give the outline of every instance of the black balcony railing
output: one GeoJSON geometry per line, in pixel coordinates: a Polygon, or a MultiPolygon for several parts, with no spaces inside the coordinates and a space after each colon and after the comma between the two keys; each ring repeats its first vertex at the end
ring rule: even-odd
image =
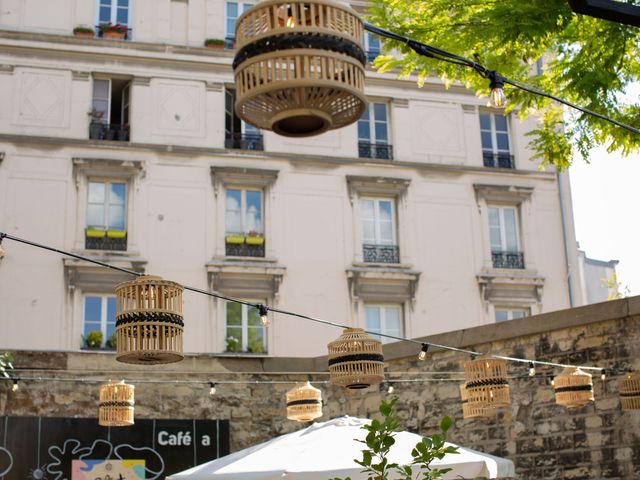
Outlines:
{"type": "Polygon", "coordinates": [[[385,245],[363,244],[363,261],[367,263],[399,263],[399,247],[396,245],[385,245]]]}
{"type": "Polygon", "coordinates": [[[358,146],[359,148],[359,157],[364,158],[389,159],[388,160],[393,159],[393,150],[391,145],[379,143],[369,143],[359,142],[358,146]]]}
{"type": "Polygon", "coordinates": [[[89,129],[89,138],[91,139],[117,141],[129,141],[130,137],[130,129],[128,125],[109,124],[105,124],[97,122],[91,122],[89,129]]]}
{"type": "Polygon", "coordinates": [[[126,234],[121,238],[112,238],[106,235],[99,237],[92,237],[88,235],[85,236],[85,248],[89,250],[98,250],[121,251],[127,251],[127,238],[126,234]]]}
{"type": "Polygon", "coordinates": [[[518,269],[525,269],[524,260],[524,256],[522,252],[514,252],[494,251],[491,253],[492,259],[492,263],[494,268],[518,269]]]}
{"type": "Polygon", "coordinates": [[[263,142],[263,136],[260,134],[234,134],[225,138],[225,148],[230,149],[254,150],[258,150],[260,151],[264,149],[263,142]]]}
{"type": "Polygon", "coordinates": [[[113,28],[109,28],[108,25],[103,24],[103,25],[95,25],[96,38],[104,38],[109,37],[114,38],[118,38],[122,36],[122,39],[126,40],[130,40],[132,37],[132,29],[128,27],[118,27],[119,32],[113,32],[113,28]],[[115,36],[111,35],[113,33],[117,34],[115,36]],[[118,33],[122,33],[124,35],[119,35],[118,33]]]}
{"type": "Polygon", "coordinates": [[[507,153],[500,153],[486,152],[486,150],[483,154],[483,163],[485,167],[502,168],[512,169],[516,167],[514,167],[514,156],[507,153]]]}
{"type": "Polygon", "coordinates": [[[265,243],[259,244],[235,243],[231,243],[227,242],[226,245],[225,252],[226,256],[232,256],[255,257],[265,257],[265,243]]]}
{"type": "Polygon", "coordinates": [[[235,36],[227,36],[229,37],[225,37],[224,42],[225,40],[225,49],[234,49],[235,47],[235,36]]]}

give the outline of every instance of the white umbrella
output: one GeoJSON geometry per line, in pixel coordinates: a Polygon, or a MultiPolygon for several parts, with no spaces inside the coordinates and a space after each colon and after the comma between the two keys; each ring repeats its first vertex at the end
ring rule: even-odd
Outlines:
{"type": "MultiPolygon", "coordinates": [[[[349,476],[353,480],[364,480],[368,477],[361,472],[362,467],[353,461],[362,458],[361,450],[366,446],[354,439],[365,439],[366,432],[361,425],[369,424],[370,420],[345,416],[321,423],[316,423],[304,429],[278,437],[266,442],[170,476],[167,480],[323,480],[337,476],[342,478],[349,476]]],[[[514,464],[509,460],[460,447],[459,454],[448,454],[441,460],[435,460],[431,465],[438,468],[453,468],[442,478],[447,479],[474,478],[506,478],[515,476],[514,464]]],[[[408,432],[398,432],[395,436],[396,442],[390,450],[389,461],[401,464],[409,464],[412,459],[410,453],[413,447],[423,438],[419,435],[408,432]]]]}

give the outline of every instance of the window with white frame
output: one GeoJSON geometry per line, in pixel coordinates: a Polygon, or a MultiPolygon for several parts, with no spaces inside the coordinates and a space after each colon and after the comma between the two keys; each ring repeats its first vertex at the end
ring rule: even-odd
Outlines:
{"type": "Polygon", "coordinates": [[[99,140],[109,140],[130,141],[130,127],[129,122],[131,98],[131,81],[124,79],[94,78],[93,83],[92,109],[90,113],[91,119],[89,130],[89,138],[99,140]]]}
{"type": "MultiPolygon", "coordinates": [[[[237,353],[267,353],[267,348],[266,329],[262,324],[258,310],[254,307],[248,305],[231,302],[226,302],[226,333],[225,340],[226,344],[225,351],[237,353]]],[[[254,303],[266,303],[263,301],[251,302],[254,303]]]]}
{"type": "Polygon", "coordinates": [[[235,33],[236,21],[240,15],[253,6],[253,3],[226,2],[226,27],[225,44],[226,48],[234,48],[235,33]]]}
{"type": "Polygon", "coordinates": [[[111,295],[91,294],[86,294],[83,299],[83,347],[88,348],[116,348],[114,336],[116,325],[116,297],[111,295]]]}
{"type": "Polygon", "coordinates": [[[95,179],[89,179],[86,214],[85,248],[90,249],[113,250],[126,250],[127,240],[127,184],[123,181],[95,179]]]}
{"type": "Polygon", "coordinates": [[[393,199],[377,198],[362,198],[360,201],[360,211],[362,222],[363,254],[363,261],[370,263],[399,263],[399,250],[396,238],[396,224],[395,203],[393,199]]]}
{"type": "Polygon", "coordinates": [[[520,269],[524,268],[524,258],[521,250],[518,219],[518,208],[511,206],[488,206],[489,227],[492,262],[494,268],[515,268],[520,269]]]}
{"type": "Polygon", "coordinates": [[[226,255],[233,256],[241,256],[264,257],[265,245],[263,211],[263,190],[227,187],[225,191],[226,196],[225,219],[225,233],[226,255]]]}
{"type": "Polygon", "coordinates": [[[365,158],[393,159],[393,154],[389,139],[388,107],[386,103],[370,103],[365,106],[365,109],[361,117],[358,121],[358,134],[359,156],[365,158]]]}
{"type": "MultiPolygon", "coordinates": [[[[365,329],[371,332],[380,333],[397,337],[402,337],[403,331],[402,306],[397,305],[365,305],[365,329]]],[[[383,343],[391,342],[395,340],[385,337],[380,337],[383,343]]]]}
{"type": "Polygon", "coordinates": [[[370,32],[366,32],[364,39],[364,46],[368,61],[371,62],[381,53],[381,46],[380,37],[370,32]]]}
{"type": "Polygon", "coordinates": [[[103,32],[103,27],[117,25],[127,28],[127,32],[125,34],[125,38],[131,38],[128,29],[130,25],[130,16],[132,0],[96,0],[97,4],[97,13],[98,35],[101,36],[103,32]]]}
{"type": "Polygon", "coordinates": [[[514,168],[510,147],[508,125],[508,118],[504,115],[489,113],[480,113],[480,128],[483,157],[483,164],[487,167],[514,168]]]}
{"type": "Polygon", "coordinates": [[[495,307],[495,318],[496,322],[501,322],[525,317],[530,315],[530,309],[526,308],[507,308],[495,307]]]}

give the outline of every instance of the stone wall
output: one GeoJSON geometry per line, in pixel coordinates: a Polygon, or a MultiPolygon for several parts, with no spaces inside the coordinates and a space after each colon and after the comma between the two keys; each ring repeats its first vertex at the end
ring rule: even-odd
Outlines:
{"type": "MultiPolygon", "coordinates": [[[[387,384],[364,391],[348,391],[320,383],[326,380],[326,358],[304,359],[207,356],[190,356],[179,364],[141,368],[117,364],[113,354],[81,352],[16,352],[19,377],[36,379],[22,381],[18,393],[0,389],[0,415],[25,415],[90,417],[96,415],[97,384],[108,377],[125,378],[136,385],[136,418],[157,418],[230,419],[231,451],[237,450],[299,428],[299,424],[286,420],[284,394],[292,385],[283,383],[260,384],[255,381],[270,380],[281,382],[312,379],[322,388],[326,404],[322,421],[339,415],[374,416],[381,398],[399,396],[399,414],[406,429],[425,434],[433,432],[442,416],[449,415],[456,420],[449,439],[458,444],[514,460],[519,479],[631,479],[640,477],[640,412],[623,412],[620,408],[617,390],[617,377],[611,375],[603,385],[598,374],[594,375],[595,404],[573,411],[556,405],[548,377],[559,373],[561,369],[539,368],[535,377],[529,377],[527,364],[510,364],[511,407],[490,418],[470,421],[462,419],[458,384],[462,382],[463,365],[469,355],[433,349],[424,363],[417,360],[418,346],[406,343],[386,345],[385,352],[388,363],[388,380],[403,380],[394,383],[395,393],[387,394],[387,384]],[[200,382],[219,381],[216,396],[209,396],[209,383],[151,383],[157,379],[200,382]],[[83,381],[49,381],[44,379],[56,377],[83,381]]],[[[563,363],[594,365],[622,370],[640,368],[640,297],[636,297],[429,337],[431,342],[497,354],[563,363]]]]}

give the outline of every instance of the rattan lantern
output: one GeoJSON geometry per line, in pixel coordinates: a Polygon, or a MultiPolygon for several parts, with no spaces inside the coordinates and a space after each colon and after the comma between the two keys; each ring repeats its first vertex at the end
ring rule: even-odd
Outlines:
{"type": "Polygon", "coordinates": [[[384,381],[384,360],[381,342],[366,334],[362,328],[346,328],[338,339],[328,344],[328,361],[330,377],[330,382],[335,385],[343,386],[350,389],[361,389],[384,381]]]}
{"type": "Polygon", "coordinates": [[[182,299],[183,287],[173,282],[166,281],[157,276],[143,275],[132,281],[122,283],[116,286],[116,326],[117,360],[124,363],[143,364],[159,364],[176,362],[183,359],[183,328],[182,299]]]}
{"type": "Polygon", "coordinates": [[[293,389],[289,390],[286,394],[287,418],[293,420],[300,422],[310,422],[317,418],[322,416],[322,395],[320,390],[314,387],[307,381],[296,385],[293,389]]]}
{"type": "Polygon", "coordinates": [[[620,379],[619,384],[619,392],[621,405],[623,410],[640,410],[640,373],[636,372],[626,374],[624,378],[620,379]]]}
{"type": "Polygon", "coordinates": [[[470,408],[482,407],[485,408],[496,408],[507,407],[510,403],[506,361],[488,356],[484,356],[470,361],[465,364],[465,374],[466,380],[467,402],[470,408]]]}
{"type": "Polygon", "coordinates": [[[236,90],[235,111],[240,118],[257,127],[291,137],[302,137],[315,135],[351,124],[360,118],[366,105],[364,90],[366,57],[362,47],[363,23],[356,12],[348,6],[328,0],[295,1],[267,0],[259,3],[239,17],[236,23],[236,46],[238,50],[233,62],[236,90]]]}
{"type": "Polygon", "coordinates": [[[99,425],[104,426],[128,426],[134,424],[134,385],[124,384],[124,380],[118,381],[109,380],[108,383],[101,385],[99,391],[99,425]]]}
{"type": "Polygon", "coordinates": [[[583,371],[579,368],[573,367],[566,367],[562,373],[554,378],[554,386],[556,401],[557,404],[570,408],[575,408],[582,407],[594,401],[592,375],[583,371]]]}
{"type": "Polygon", "coordinates": [[[462,405],[463,417],[464,419],[468,419],[479,418],[488,416],[488,410],[486,407],[475,404],[470,404],[468,401],[467,388],[467,384],[466,383],[459,385],[460,389],[461,401],[462,405]]]}

